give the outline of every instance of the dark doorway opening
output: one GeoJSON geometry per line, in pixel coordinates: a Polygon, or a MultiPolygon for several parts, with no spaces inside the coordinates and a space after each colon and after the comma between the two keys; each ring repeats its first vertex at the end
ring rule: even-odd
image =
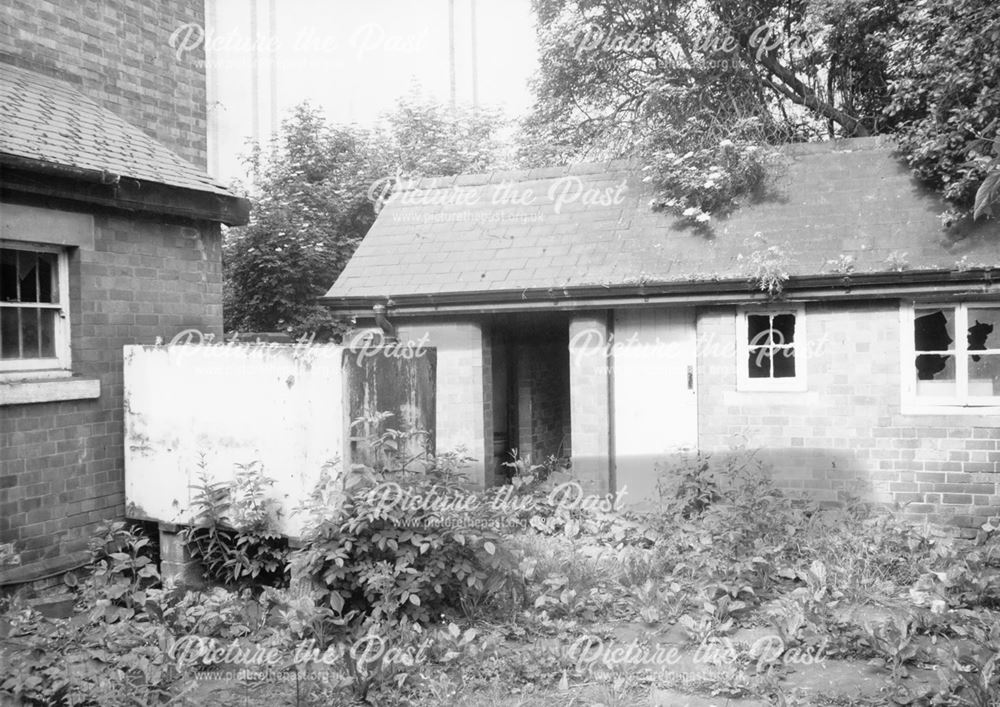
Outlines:
{"type": "Polygon", "coordinates": [[[493,477],[495,483],[505,483],[513,471],[503,464],[512,460],[511,452],[516,450],[519,458],[529,464],[541,464],[552,458],[568,460],[571,456],[569,318],[565,313],[494,315],[491,320],[491,394],[488,405],[492,420],[493,458],[493,477]]]}

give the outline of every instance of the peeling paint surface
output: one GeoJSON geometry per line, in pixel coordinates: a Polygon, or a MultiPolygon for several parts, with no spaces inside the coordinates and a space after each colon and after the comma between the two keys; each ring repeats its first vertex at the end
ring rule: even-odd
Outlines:
{"type": "Polygon", "coordinates": [[[324,465],[340,458],[343,448],[341,348],[304,353],[295,346],[270,346],[266,349],[251,344],[218,346],[125,346],[125,464],[126,504],[143,509],[144,517],[165,522],[186,522],[190,519],[191,485],[196,479],[202,459],[213,481],[232,480],[238,464],[261,461],[265,474],[276,481],[269,491],[279,507],[278,528],[287,535],[297,537],[302,519],[292,513],[312,489],[324,465]]]}

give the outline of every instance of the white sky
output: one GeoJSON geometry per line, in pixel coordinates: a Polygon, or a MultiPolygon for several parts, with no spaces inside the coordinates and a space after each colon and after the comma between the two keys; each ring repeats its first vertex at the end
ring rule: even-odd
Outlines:
{"type": "MultiPolygon", "coordinates": [[[[269,33],[270,0],[257,0],[258,130],[265,139],[273,131],[272,115],[279,121],[303,99],[323,108],[330,121],[370,124],[416,81],[427,91],[445,102],[449,100],[448,34],[448,0],[274,0],[274,29],[269,33]]],[[[207,0],[206,15],[210,94],[210,171],[225,182],[244,175],[239,158],[254,127],[252,0],[207,0]]],[[[534,23],[529,0],[476,0],[479,104],[503,107],[509,116],[522,115],[531,103],[527,82],[536,67],[534,23]]],[[[459,102],[472,103],[470,0],[455,0],[456,92],[459,102]]]]}

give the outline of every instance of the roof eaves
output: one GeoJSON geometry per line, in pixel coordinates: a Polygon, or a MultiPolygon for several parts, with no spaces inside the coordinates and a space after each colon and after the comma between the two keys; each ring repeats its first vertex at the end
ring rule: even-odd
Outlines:
{"type": "Polygon", "coordinates": [[[27,158],[0,152],[0,187],[6,190],[72,200],[131,211],[138,211],[218,222],[231,226],[245,225],[249,220],[250,205],[248,200],[225,192],[177,186],[117,175],[108,171],[87,169],[27,158]]]}
{"type": "MultiPolygon", "coordinates": [[[[513,310],[555,306],[567,309],[583,309],[670,301],[679,304],[713,304],[767,302],[775,299],[758,289],[753,281],[745,278],[599,286],[595,285],[461,292],[349,297],[327,296],[318,299],[336,312],[355,315],[369,312],[374,304],[390,304],[396,314],[423,314],[431,312],[513,310]]],[[[1000,296],[1000,268],[964,270],[934,270],[792,277],[785,284],[781,300],[871,299],[931,295],[942,298],[973,292],[980,295],[1000,296]]]]}

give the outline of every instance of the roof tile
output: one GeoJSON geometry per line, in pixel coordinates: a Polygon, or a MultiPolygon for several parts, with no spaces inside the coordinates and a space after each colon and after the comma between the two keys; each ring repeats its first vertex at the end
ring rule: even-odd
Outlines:
{"type": "Polygon", "coordinates": [[[529,288],[557,288],[569,284],[613,285],[748,277],[747,254],[775,245],[782,253],[792,276],[831,272],[829,263],[851,254],[856,272],[885,272],[890,254],[906,252],[910,269],[952,269],[964,254],[973,262],[1000,265],[1000,230],[994,221],[981,225],[960,240],[943,234],[938,216],[945,206],[938,196],[917,186],[887,140],[866,138],[785,147],[782,173],[775,179],[772,194],[712,223],[709,233],[697,230],[649,207],[651,194],[638,178],[636,163],[624,161],[454,178],[475,192],[476,204],[455,204],[439,197],[406,206],[391,199],[328,294],[333,299],[529,288]],[[617,194],[613,202],[571,197],[568,187],[588,189],[594,194],[617,194]],[[374,253],[393,264],[386,275],[369,260],[374,253]],[[497,198],[497,192],[524,197],[530,189],[531,197],[514,204],[497,198]],[[447,263],[447,273],[431,273],[429,263],[447,263]],[[400,273],[410,274],[412,282],[396,289],[400,273]],[[404,210],[413,221],[401,224],[394,220],[404,210]],[[579,183],[562,179],[567,175],[577,178],[579,183]]]}
{"type": "Polygon", "coordinates": [[[206,192],[230,195],[229,191],[199,168],[189,163],[139,129],[98,104],[70,84],[7,64],[0,67],[0,152],[17,157],[85,170],[104,171],[115,175],[206,192]]]}

